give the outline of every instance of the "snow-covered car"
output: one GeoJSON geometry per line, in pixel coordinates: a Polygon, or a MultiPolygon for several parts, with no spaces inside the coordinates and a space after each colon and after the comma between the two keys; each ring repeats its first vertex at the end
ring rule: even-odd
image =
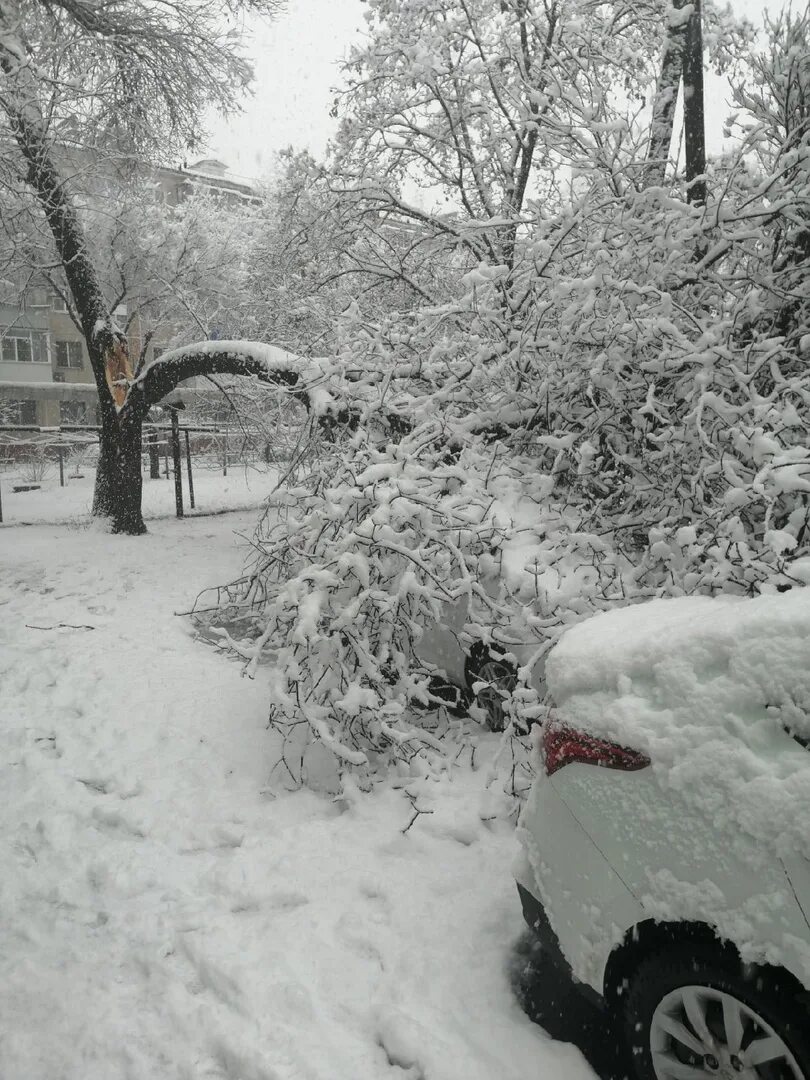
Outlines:
{"type": "Polygon", "coordinates": [[[810,1080],[810,588],[749,599],[690,598],[659,600],[592,617],[567,632],[549,656],[545,675],[557,711],[537,734],[540,766],[520,821],[521,850],[515,871],[525,915],[553,956],[565,961],[584,990],[601,995],[621,1016],[636,1075],[643,1080],[697,1080],[709,1076],[747,1080],[810,1080]]]}

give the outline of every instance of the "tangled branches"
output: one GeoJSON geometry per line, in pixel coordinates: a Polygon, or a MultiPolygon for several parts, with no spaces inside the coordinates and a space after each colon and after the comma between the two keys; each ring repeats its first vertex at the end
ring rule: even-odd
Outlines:
{"type": "MultiPolygon", "coordinates": [[[[599,610],[656,596],[728,592],[752,594],[809,583],[810,403],[807,241],[810,212],[810,130],[794,98],[809,91],[807,39],[788,24],[765,65],[761,96],[740,94],[748,131],[737,156],[713,165],[704,208],[663,187],[636,188],[632,163],[579,175],[558,211],[523,216],[508,262],[485,258],[453,276],[444,299],[375,318],[352,304],[337,330],[342,352],[330,369],[331,398],[349,401],[357,424],[331,446],[312,482],[277,491],[259,532],[253,566],[234,592],[230,611],[250,632],[224,638],[254,669],[263,656],[273,655],[272,720],[298,755],[313,740],[329,751],[340,770],[355,769],[367,780],[377,769],[433,763],[462,733],[447,713],[414,711],[432,704],[430,629],[441,625],[469,655],[475,643],[511,664],[517,677],[510,708],[523,725],[542,715],[544,656],[568,625],[599,610]]],[[[495,225],[459,219],[440,223],[451,236],[445,266],[452,267],[458,232],[468,228],[480,242],[495,225]]]]}
{"type": "Polygon", "coordinates": [[[253,564],[218,615],[230,628],[221,638],[244,657],[252,674],[264,657],[272,656],[271,722],[284,735],[286,767],[299,779],[301,754],[314,737],[332,752],[341,767],[352,767],[364,775],[398,761],[415,768],[415,758],[431,766],[464,736],[461,728],[432,690],[436,669],[429,655],[420,655],[420,644],[428,628],[454,621],[467,641],[506,621],[510,613],[502,598],[487,590],[484,555],[500,544],[512,523],[500,516],[485,485],[460,462],[441,462],[436,452],[414,452],[422,431],[393,448],[378,445],[361,433],[334,451],[310,486],[287,486],[276,491],[255,540],[253,564]],[[291,765],[290,753],[298,754],[298,767],[291,765]]]}

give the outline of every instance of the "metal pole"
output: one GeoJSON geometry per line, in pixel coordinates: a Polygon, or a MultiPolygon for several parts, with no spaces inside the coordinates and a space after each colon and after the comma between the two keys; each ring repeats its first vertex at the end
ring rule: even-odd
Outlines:
{"type": "Polygon", "coordinates": [[[189,434],[188,430],[185,430],[185,439],[188,483],[190,508],[195,509],[195,502],[193,482],[190,445],[189,434]]]}
{"type": "Polygon", "coordinates": [[[184,517],[182,485],[182,465],[179,432],[179,422],[176,409],[171,410],[171,442],[175,488],[176,514],[178,518],[184,517]]]}
{"type": "Polygon", "coordinates": [[[147,434],[147,443],[150,465],[150,479],[156,480],[160,480],[160,465],[159,456],[158,433],[156,430],[150,430],[147,434]]]}
{"type": "Polygon", "coordinates": [[[0,523],[4,522],[3,521],[2,502],[1,492],[0,494],[0,523]]]}
{"type": "Polygon", "coordinates": [[[223,476],[227,476],[228,454],[228,429],[226,425],[224,432],[223,453],[223,476]]]}
{"type": "Polygon", "coordinates": [[[58,449],[59,475],[60,479],[60,486],[63,487],[65,486],[64,466],[64,457],[63,450],[60,446],[58,449]]]}

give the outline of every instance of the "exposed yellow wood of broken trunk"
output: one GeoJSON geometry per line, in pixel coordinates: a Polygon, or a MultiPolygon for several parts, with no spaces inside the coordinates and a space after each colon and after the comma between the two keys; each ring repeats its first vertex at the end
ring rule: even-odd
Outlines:
{"type": "Polygon", "coordinates": [[[105,371],[106,381],[117,408],[121,408],[126,400],[129,382],[133,377],[133,373],[130,363],[128,349],[125,343],[117,341],[105,351],[105,371]]]}

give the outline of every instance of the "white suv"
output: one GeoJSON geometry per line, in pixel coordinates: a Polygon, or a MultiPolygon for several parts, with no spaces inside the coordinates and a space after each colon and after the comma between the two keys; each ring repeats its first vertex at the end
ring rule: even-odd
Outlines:
{"type": "Polygon", "coordinates": [[[578,981],[620,1010],[637,1077],[647,1080],[810,1080],[810,720],[810,591],[734,602],[700,599],[659,601],[592,619],[567,633],[548,659],[547,680],[559,711],[539,735],[540,770],[520,820],[522,850],[515,872],[526,918],[551,951],[564,959],[578,981]]]}

